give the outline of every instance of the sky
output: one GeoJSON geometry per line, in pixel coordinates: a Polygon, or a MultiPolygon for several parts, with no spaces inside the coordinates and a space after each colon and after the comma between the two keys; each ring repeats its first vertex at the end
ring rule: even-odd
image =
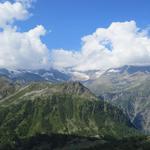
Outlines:
{"type": "Polygon", "coordinates": [[[0,0],[0,67],[15,68],[27,68],[31,69],[55,67],[59,69],[72,67],[75,70],[82,71],[100,69],[104,70],[112,67],[116,67],[129,64],[129,65],[133,64],[144,65],[150,64],[150,39],[149,35],[150,23],[149,19],[150,15],[149,11],[150,1],[148,0],[128,0],[124,1],[118,0],[43,0],[0,0]]]}
{"type": "Polygon", "coordinates": [[[150,25],[150,20],[149,22],[150,14],[150,0],[43,0],[38,0],[34,4],[31,10],[33,16],[25,22],[21,22],[21,29],[24,31],[41,23],[47,30],[52,31],[48,35],[44,37],[44,41],[47,45],[49,49],[54,49],[58,48],[71,49],[79,50],[81,46],[81,38],[86,35],[93,33],[97,28],[102,27],[107,27],[113,22],[122,22],[126,21],[135,20],[138,26],[144,28],[150,25]]]}

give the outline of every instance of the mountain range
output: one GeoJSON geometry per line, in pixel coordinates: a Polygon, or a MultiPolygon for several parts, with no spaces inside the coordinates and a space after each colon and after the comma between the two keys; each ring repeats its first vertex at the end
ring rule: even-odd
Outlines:
{"type": "Polygon", "coordinates": [[[109,101],[112,104],[124,110],[125,113],[127,113],[131,121],[138,129],[147,133],[149,133],[150,131],[150,117],[149,119],[150,114],[149,110],[150,102],[150,66],[122,66],[124,67],[109,69],[103,74],[98,78],[94,80],[87,81],[85,84],[90,90],[105,101],[109,101]]]}
{"type": "Polygon", "coordinates": [[[31,70],[11,69],[1,68],[0,71],[0,76],[6,77],[6,78],[10,79],[15,82],[19,82],[23,84],[32,82],[41,81],[48,81],[54,83],[60,82],[67,81],[71,78],[70,75],[61,71],[55,70],[57,69],[52,69],[52,68],[48,70],[43,69],[35,70],[31,70]]]}
{"type": "MultiPolygon", "coordinates": [[[[83,72],[88,78],[83,80],[80,75],[75,77],[74,72],[62,71],[54,69],[44,70],[45,69],[35,70],[22,70],[0,69],[0,149],[16,149],[17,144],[21,144],[19,147],[24,146],[24,140],[28,141],[27,145],[31,145],[29,139],[33,137],[40,143],[38,135],[44,138],[46,135],[49,140],[51,134],[59,139],[61,134],[64,139],[66,134],[69,139],[66,142],[75,138],[79,140],[83,145],[87,145],[78,137],[83,137],[83,140],[89,143],[88,148],[90,144],[95,147],[87,138],[90,137],[95,138],[97,148],[105,143],[111,143],[107,149],[113,149],[118,141],[115,141],[119,139],[135,137],[139,144],[139,137],[142,138],[141,141],[150,143],[148,137],[142,137],[145,133],[150,134],[150,113],[149,109],[150,105],[150,92],[149,88],[150,84],[150,66],[126,66],[116,68],[111,68],[105,71],[96,70],[83,72]],[[7,148],[8,144],[11,148],[7,148]],[[23,140],[22,144],[20,142],[23,140]]],[[[122,140],[119,143],[126,144],[122,140]]]]}
{"type": "Polygon", "coordinates": [[[53,84],[49,82],[36,82],[25,85],[21,85],[5,78],[6,77],[1,77],[0,83],[5,83],[6,91],[11,91],[6,94],[1,96],[0,102],[0,149],[17,149],[16,146],[20,140],[29,138],[35,136],[37,139],[37,135],[43,135],[58,134],[70,136],[74,135],[86,138],[91,137],[101,139],[105,137],[112,137],[115,139],[119,139],[133,136],[142,135],[136,129],[127,116],[122,111],[122,110],[106,102],[99,99],[85,87],[79,82],[73,82],[57,83],[53,84]]]}

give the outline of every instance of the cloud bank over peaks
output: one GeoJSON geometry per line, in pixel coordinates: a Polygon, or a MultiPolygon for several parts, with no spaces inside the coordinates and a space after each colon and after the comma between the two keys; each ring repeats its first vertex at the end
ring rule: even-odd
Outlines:
{"type": "Polygon", "coordinates": [[[41,25],[38,25],[34,28],[26,32],[19,32],[18,33],[17,28],[13,23],[17,20],[23,20],[29,17],[30,13],[28,12],[28,8],[24,6],[24,4],[18,1],[13,3],[11,3],[7,1],[3,3],[0,3],[0,28],[2,29],[0,32],[0,67],[12,68],[23,69],[30,69],[45,68],[49,67],[50,63],[49,58],[49,52],[46,46],[41,40],[41,36],[44,36],[46,32],[45,28],[41,25]]]}
{"type": "Polygon", "coordinates": [[[140,30],[142,29],[138,28],[135,21],[128,21],[126,22],[114,22],[107,28],[98,28],[93,34],[85,36],[80,40],[82,40],[82,44],[81,51],[77,52],[64,50],[63,49],[57,50],[53,50],[51,55],[52,55],[54,60],[52,64],[56,67],[72,67],[73,65],[74,70],[82,71],[93,70],[105,70],[112,67],[116,67],[124,65],[145,65],[150,64],[150,38],[148,34],[148,29],[140,30]]]}

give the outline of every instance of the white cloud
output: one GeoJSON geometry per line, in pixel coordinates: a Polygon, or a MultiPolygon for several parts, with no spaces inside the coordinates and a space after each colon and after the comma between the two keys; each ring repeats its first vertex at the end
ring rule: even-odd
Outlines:
{"type": "Polygon", "coordinates": [[[16,20],[22,20],[26,19],[29,15],[28,11],[25,8],[22,4],[18,2],[14,3],[9,3],[11,2],[7,1],[3,3],[0,3],[0,26],[1,28],[5,28],[7,26],[11,24],[16,20]]]}
{"type": "Polygon", "coordinates": [[[41,40],[41,36],[45,35],[46,31],[42,25],[39,25],[32,29],[26,32],[18,32],[16,27],[13,26],[12,22],[16,20],[21,20],[26,18],[29,14],[28,10],[24,6],[22,3],[18,2],[13,3],[7,2],[3,2],[5,3],[0,3],[0,26],[2,30],[1,29],[0,36],[0,67],[15,68],[34,69],[39,68],[44,68],[49,67],[49,52],[45,44],[43,44],[41,40]]]}
{"type": "Polygon", "coordinates": [[[78,65],[79,61],[81,61],[82,57],[81,59],[81,54],[78,52],[61,49],[55,50],[55,49],[50,52],[51,59],[51,63],[52,63],[54,67],[59,68],[76,67],[74,66],[78,65]]]}
{"type": "Polygon", "coordinates": [[[41,42],[40,37],[45,34],[45,30],[43,26],[38,26],[34,28],[27,32],[22,33],[18,32],[14,29],[6,29],[2,32],[0,34],[0,65],[1,67],[14,68],[21,68],[32,69],[49,67],[49,55],[47,47],[41,42]]]}
{"type": "Polygon", "coordinates": [[[68,67],[73,65],[75,70],[83,71],[86,70],[95,70],[100,69],[104,70],[109,68],[112,67],[116,67],[129,64],[129,65],[134,64],[142,65],[146,64],[150,64],[150,38],[147,33],[148,33],[146,29],[144,30],[140,30],[137,26],[135,21],[130,21],[128,22],[115,22],[111,24],[108,28],[98,28],[93,34],[89,35],[86,36],[82,38],[82,42],[83,44],[80,52],[75,52],[63,50],[58,50],[52,52],[56,55],[54,55],[54,59],[53,64],[54,66],[61,67],[65,64],[64,67],[68,67]]]}
{"type": "Polygon", "coordinates": [[[14,1],[19,2],[23,4],[26,8],[30,8],[31,7],[33,2],[36,2],[36,0],[16,0],[14,1]]]}

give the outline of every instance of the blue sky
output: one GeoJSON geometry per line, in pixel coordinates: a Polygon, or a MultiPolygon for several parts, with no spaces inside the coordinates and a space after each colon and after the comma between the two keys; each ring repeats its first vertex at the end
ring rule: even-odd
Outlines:
{"type": "Polygon", "coordinates": [[[19,22],[19,26],[20,26],[22,31],[25,31],[37,25],[38,24],[42,24],[47,30],[51,30],[52,32],[43,37],[43,42],[45,42],[49,49],[58,48],[70,49],[75,50],[79,50],[81,46],[81,37],[92,33],[99,27],[108,27],[112,22],[116,22],[120,21],[121,22],[126,21],[135,20],[138,26],[142,28],[147,27],[150,23],[150,0],[38,0],[34,4],[31,10],[33,16],[29,19],[24,22],[19,22]]]}

